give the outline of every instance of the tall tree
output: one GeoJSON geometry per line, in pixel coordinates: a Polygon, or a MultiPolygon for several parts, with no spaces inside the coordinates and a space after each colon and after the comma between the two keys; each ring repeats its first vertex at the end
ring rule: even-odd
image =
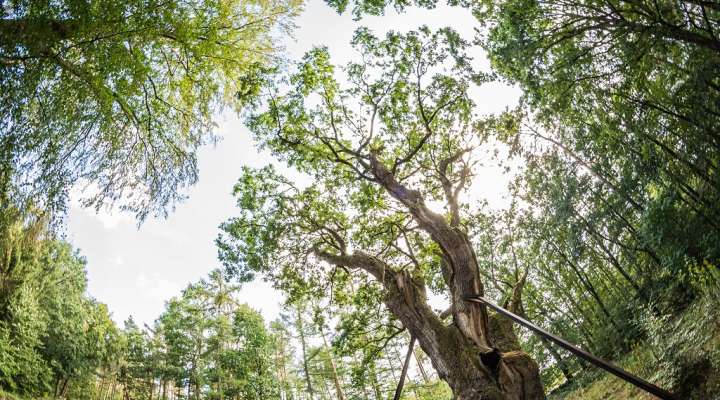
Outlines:
{"type": "Polygon", "coordinates": [[[0,354],[0,389],[34,397],[56,397],[89,398],[95,391],[96,371],[105,367],[116,357],[120,339],[116,328],[110,319],[107,308],[90,298],[86,292],[85,260],[69,244],[56,239],[48,230],[46,219],[35,214],[27,214],[11,208],[0,209],[0,255],[0,354]]]}
{"type": "Polygon", "coordinates": [[[279,282],[305,275],[329,282],[342,273],[367,274],[381,285],[385,305],[413,336],[432,361],[440,377],[448,382],[457,398],[519,399],[544,398],[536,364],[525,353],[496,348],[503,332],[491,329],[487,309],[466,299],[485,293],[472,238],[464,222],[473,212],[461,196],[474,175],[479,148],[493,124],[477,118],[468,91],[472,84],[482,82],[483,76],[473,71],[465,42],[448,28],[434,33],[426,28],[404,35],[391,32],[383,41],[364,30],[357,31],[353,43],[362,54],[362,62],[346,66],[349,87],[344,89],[336,79],[326,49],[315,49],[307,55],[287,82],[291,88],[286,93],[269,92],[266,110],[251,117],[249,123],[258,140],[292,166],[314,178],[314,185],[303,190],[271,169],[245,170],[235,189],[241,214],[223,225],[224,235],[218,240],[222,258],[230,272],[243,277],[258,271],[279,282]],[[427,303],[427,280],[437,281],[451,303],[452,322],[446,326],[427,303]],[[439,208],[431,202],[442,202],[439,208]]]}
{"type": "MultiPolygon", "coordinates": [[[[641,285],[618,262],[600,228],[593,231],[595,225],[605,226],[622,235],[656,262],[668,266],[675,278],[687,275],[686,266],[717,260],[717,239],[720,234],[720,211],[717,206],[719,197],[717,116],[720,112],[719,69],[716,31],[720,28],[720,9],[704,2],[684,1],[629,2],[580,0],[553,2],[511,1],[485,3],[479,15],[489,26],[484,42],[496,71],[525,88],[524,100],[531,107],[525,126],[518,132],[525,149],[538,145],[548,150],[530,155],[533,173],[563,176],[565,191],[534,190],[529,183],[526,194],[555,194],[555,204],[564,199],[572,214],[570,221],[595,241],[599,255],[607,259],[637,291],[641,285]],[[585,191],[584,196],[569,191],[576,189],[585,191]]],[[[547,186],[553,182],[538,182],[536,186],[547,186]]],[[[555,207],[555,215],[567,209],[555,207]]]]}

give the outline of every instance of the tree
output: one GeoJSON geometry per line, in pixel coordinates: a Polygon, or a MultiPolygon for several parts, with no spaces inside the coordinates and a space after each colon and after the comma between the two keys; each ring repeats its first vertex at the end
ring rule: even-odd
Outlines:
{"type": "Polygon", "coordinates": [[[0,210],[0,230],[3,239],[0,243],[0,352],[0,389],[33,397],[90,398],[95,391],[96,371],[108,365],[117,354],[120,338],[105,306],[88,297],[86,290],[85,260],[69,244],[56,239],[48,230],[46,219],[35,214],[27,214],[11,208],[0,210]]]}
{"type": "Polygon", "coordinates": [[[119,372],[119,380],[123,386],[123,398],[129,398],[146,399],[150,398],[153,389],[147,384],[154,379],[151,363],[150,339],[148,333],[139,327],[135,322],[131,316],[124,324],[123,333],[125,338],[124,359],[123,367],[119,372]]]}
{"type": "Polygon", "coordinates": [[[51,3],[23,0],[4,3],[0,25],[0,132],[3,200],[11,200],[20,205],[32,202],[52,211],[63,210],[69,190],[76,182],[91,186],[91,193],[85,199],[85,204],[97,206],[122,200],[124,207],[142,218],[151,212],[162,213],[182,196],[179,190],[197,181],[196,149],[201,145],[215,141],[212,131],[214,114],[227,106],[237,109],[253,99],[258,90],[257,73],[273,65],[278,49],[272,36],[289,25],[289,19],[299,10],[299,2],[225,0],[217,2],[136,0],[87,2],[70,0],[51,3]]]}
{"type": "Polygon", "coordinates": [[[275,352],[273,357],[274,365],[279,386],[279,398],[283,400],[295,399],[295,393],[301,379],[295,374],[294,365],[295,348],[292,344],[292,336],[286,318],[281,318],[270,323],[269,332],[271,336],[272,346],[275,352]]]}
{"type": "Polygon", "coordinates": [[[208,317],[200,286],[196,284],[187,287],[180,298],[175,298],[168,303],[167,309],[159,319],[167,348],[169,364],[174,368],[177,387],[185,388],[187,398],[200,399],[202,391],[206,384],[205,375],[205,366],[210,360],[206,358],[209,332],[213,321],[208,317]]]}
{"type": "Polygon", "coordinates": [[[278,382],[273,367],[273,355],[274,351],[271,338],[265,326],[262,316],[256,311],[245,305],[240,305],[234,311],[232,329],[235,345],[232,349],[227,351],[226,357],[232,360],[231,374],[233,378],[231,392],[243,399],[257,400],[266,399],[279,399],[280,382],[278,382]]]}
{"type": "Polygon", "coordinates": [[[540,142],[557,153],[557,157],[536,158],[534,166],[566,175],[570,188],[581,186],[593,193],[585,201],[593,211],[574,217],[584,224],[600,222],[612,226],[624,225],[621,230],[658,262],[673,267],[675,278],[688,272],[679,266],[715,261],[718,253],[714,245],[720,232],[720,215],[716,204],[719,195],[717,118],[719,107],[717,41],[715,33],[720,24],[720,9],[702,2],[688,1],[633,2],[597,1],[527,2],[503,1],[487,7],[481,18],[491,25],[484,42],[496,71],[525,88],[525,101],[531,108],[525,128],[520,131],[525,143],[540,142]],[[565,168],[559,164],[574,164],[565,168]],[[668,224],[669,219],[680,223],[668,224]]]}
{"type": "Polygon", "coordinates": [[[223,225],[224,235],[217,241],[227,270],[243,278],[259,271],[283,287],[296,280],[327,282],[345,274],[367,274],[381,286],[386,307],[412,335],[432,361],[440,377],[448,382],[457,398],[544,398],[536,364],[525,353],[495,348],[504,333],[492,329],[487,309],[466,299],[485,293],[473,242],[465,222],[473,212],[461,199],[474,174],[479,147],[497,123],[476,118],[468,88],[484,79],[471,68],[471,60],[466,54],[467,44],[448,28],[434,33],[425,28],[404,35],[391,33],[382,41],[365,30],[357,31],[353,43],[362,52],[362,61],[345,67],[350,87],[344,90],[336,79],[326,49],[316,49],[307,54],[287,83],[290,88],[286,93],[269,92],[266,110],[252,115],[248,122],[258,141],[294,167],[312,177],[315,185],[302,189],[269,167],[258,170],[245,169],[235,188],[240,214],[223,225]],[[447,326],[427,304],[426,290],[428,282],[436,282],[451,302],[452,322],[447,326]],[[444,212],[431,203],[442,201],[444,212]]]}
{"type": "MultiPolygon", "coordinates": [[[[206,399],[240,398],[245,399],[274,399],[279,397],[280,383],[273,362],[275,351],[273,339],[268,331],[260,314],[249,307],[238,303],[235,294],[240,287],[226,282],[222,271],[215,270],[210,273],[209,278],[188,286],[180,296],[169,301],[165,311],[158,319],[153,333],[155,340],[163,344],[159,350],[166,370],[162,380],[174,379],[176,386],[183,389],[187,398],[206,399]]],[[[147,368],[152,365],[147,358],[140,364],[147,368]]],[[[151,379],[160,374],[150,372],[151,379]]]]}
{"type": "Polygon", "coordinates": [[[42,345],[42,336],[47,328],[48,321],[43,312],[40,299],[33,287],[41,275],[42,268],[37,261],[42,251],[35,245],[44,235],[44,220],[24,215],[17,210],[5,209],[0,211],[0,227],[3,239],[0,243],[2,257],[0,267],[0,352],[4,355],[0,364],[0,388],[24,394],[48,390],[51,372],[38,350],[42,345]]]}

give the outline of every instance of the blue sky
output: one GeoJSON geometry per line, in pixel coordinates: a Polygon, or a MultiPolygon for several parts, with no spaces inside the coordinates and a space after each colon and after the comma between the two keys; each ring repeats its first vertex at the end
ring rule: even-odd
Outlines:
{"type": "MultiPolygon", "coordinates": [[[[217,133],[223,138],[219,144],[201,149],[199,156],[200,179],[197,185],[187,191],[188,198],[166,219],[149,219],[138,228],[133,217],[114,210],[96,211],[73,206],[69,215],[68,239],[88,260],[88,290],[92,296],[108,305],[116,322],[121,323],[131,314],[137,322],[151,324],[163,310],[164,302],[177,295],[187,284],[198,280],[220,265],[216,258],[217,252],[213,242],[218,232],[218,225],[234,213],[234,201],[230,193],[243,165],[259,167],[273,161],[271,156],[257,152],[241,119],[228,111],[217,120],[217,133]]],[[[378,35],[390,30],[406,31],[424,24],[434,28],[450,26],[467,38],[472,38],[477,23],[467,10],[443,7],[433,10],[411,9],[402,14],[391,12],[383,17],[366,18],[358,22],[347,15],[339,16],[322,1],[312,0],[307,4],[303,13],[296,21],[297,26],[293,39],[287,39],[285,44],[289,58],[297,59],[314,46],[328,46],[335,65],[342,65],[358,56],[349,45],[354,29],[366,25],[378,35]]],[[[259,310],[268,321],[277,317],[282,297],[269,284],[260,280],[244,285],[240,295],[242,301],[259,310]]],[[[496,82],[481,87],[474,96],[480,113],[498,112],[517,102],[519,91],[496,82]]],[[[504,202],[503,195],[506,181],[497,168],[488,167],[478,178],[472,190],[476,196],[488,199],[492,205],[501,206],[504,202]]],[[[479,66],[487,66],[487,62],[479,50],[474,56],[479,66]]]]}

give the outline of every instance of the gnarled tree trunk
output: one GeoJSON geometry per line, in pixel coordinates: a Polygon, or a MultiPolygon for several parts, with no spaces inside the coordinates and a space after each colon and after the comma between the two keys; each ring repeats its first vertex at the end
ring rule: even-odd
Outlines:
{"type": "MultiPolygon", "coordinates": [[[[404,271],[395,271],[383,261],[360,251],[350,254],[337,255],[317,250],[316,255],[332,264],[361,268],[374,276],[385,288],[385,304],[417,340],[421,347],[430,358],[440,377],[448,383],[457,399],[486,399],[531,400],[545,398],[537,364],[526,354],[520,351],[512,329],[497,329],[504,324],[491,323],[485,306],[467,300],[467,298],[484,294],[476,255],[468,236],[459,226],[458,208],[451,203],[452,215],[449,221],[426,206],[420,193],[405,187],[373,154],[369,167],[376,181],[393,197],[405,206],[416,222],[440,246],[443,277],[450,290],[453,322],[446,326],[427,304],[424,283],[404,271]],[[497,343],[503,343],[503,348],[498,348],[497,343]]],[[[448,193],[449,200],[456,201],[452,194],[448,193]]]]}
{"type": "Polygon", "coordinates": [[[423,350],[429,357],[439,376],[448,383],[457,399],[505,399],[520,400],[541,399],[545,398],[536,363],[526,354],[518,350],[504,351],[493,346],[494,341],[518,340],[512,336],[508,338],[505,331],[490,332],[485,341],[489,346],[478,345],[474,340],[465,336],[455,322],[446,326],[427,304],[424,284],[406,272],[397,272],[391,269],[381,261],[364,253],[358,252],[351,255],[340,256],[323,253],[317,255],[334,264],[361,268],[372,274],[378,281],[382,282],[386,290],[384,302],[390,310],[405,326],[417,340],[423,350]]]}

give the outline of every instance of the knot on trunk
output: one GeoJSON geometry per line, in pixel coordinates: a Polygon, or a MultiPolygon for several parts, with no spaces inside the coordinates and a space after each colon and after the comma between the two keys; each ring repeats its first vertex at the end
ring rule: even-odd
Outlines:
{"type": "Polygon", "coordinates": [[[482,352],[479,354],[482,364],[487,367],[497,379],[500,363],[502,359],[502,355],[500,351],[496,348],[492,348],[492,350],[488,352],[482,352]]]}

